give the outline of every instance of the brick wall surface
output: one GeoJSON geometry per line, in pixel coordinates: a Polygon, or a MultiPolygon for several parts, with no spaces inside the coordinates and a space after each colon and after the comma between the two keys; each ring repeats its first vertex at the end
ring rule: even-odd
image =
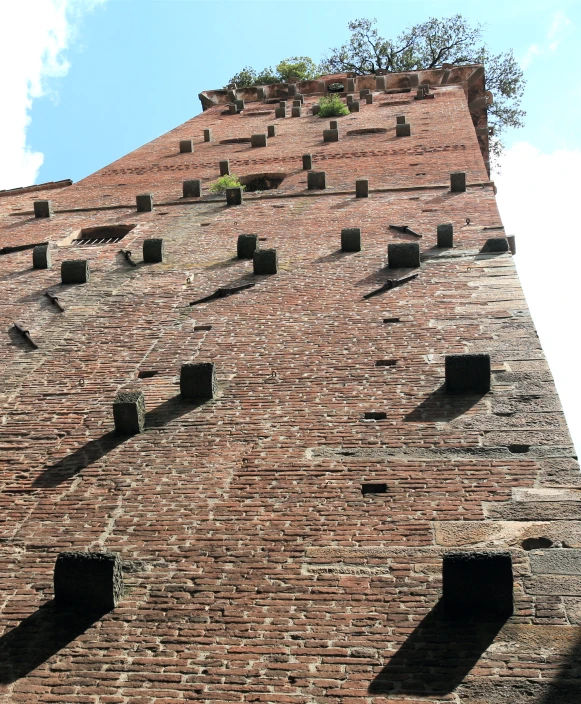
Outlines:
{"type": "Polygon", "coordinates": [[[0,198],[0,248],[51,242],[53,268],[33,270],[30,249],[0,254],[3,299],[0,449],[0,701],[111,704],[199,702],[339,703],[380,702],[544,703],[577,701],[579,691],[579,625],[581,621],[581,480],[561,407],[509,253],[480,253],[488,238],[505,236],[462,87],[445,86],[430,101],[375,92],[374,103],[339,120],[340,141],[322,142],[328,121],[309,114],[316,97],[306,96],[302,118],[274,119],[274,105],[250,102],[238,116],[216,106],[73,186],[0,198]],[[515,613],[505,624],[449,623],[440,617],[442,555],[449,550],[509,549],[514,565],[515,613]],[[52,574],[59,551],[116,551],[122,558],[126,592],[117,609],[99,617],[64,615],[53,606],[52,574]],[[279,189],[245,195],[242,206],[225,206],[224,197],[181,198],[183,180],[200,178],[205,193],[224,158],[239,177],[262,173],[285,174],[279,189]],[[482,351],[492,356],[492,390],[483,396],[445,396],[444,355],[482,351]],[[210,401],[182,401],[179,392],[180,365],[193,360],[216,363],[219,395],[210,401]],[[146,432],[130,437],[114,433],[112,404],[119,390],[143,390],[146,408],[146,432]],[[237,236],[258,233],[260,248],[277,248],[279,269],[274,276],[253,276],[251,261],[236,259],[237,236]],[[81,228],[121,224],[137,225],[120,242],[84,246],[72,241],[81,228]],[[419,270],[387,269],[387,244],[419,240],[422,260],[419,270]],[[88,258],[92,276],[87,284],[61,285],[60,262],[88,258]],[[142,242],[148,237],[163,237],[166,259],[157,265],[142,262],[142,242]],[[327,176],[326,191],[306,191],[305,152],[327,176]],[[265,132],[270,123],[278,127],[266,148],[219,142],[265,132]],[[362,251],[340,252],[340,231],[346,227],[361,227],[362,251]],[[455,248],[437,249],[436,226],[454,223],[455,248]],[[419,273],[415,280],[365,300],[362,296],[406,273],[419,273]],[[222,287],[256,284],[233,295],[190,306],[222,287]],[[56,216],[35,220],[32,202],[51,198],[56,216]],[[466,171],[467,192],[450,193],[449,172],[466,171]],[[135,194],[153,192],[154,211],[136,212],[135,194]],[[411,137],[394,136],[398,113],[411,122],[411,137]],[[355,199],[355,179],[369,178],[370,198],[355,199]],[[384,493],[362,494],[362,483],[385,483],[384,493]],[[194,139],[194,153],[179,153],[179,140],[194,139]],[[36,350],[13,328],[15,321],[29,331],[36,350]],[[389,228],[390,224],[409,225],[422,239],[389,228]],[[347,131],[373,127],[387,132],[348,136],[347,131]],[[43,294],[57,293],[63,313],[43,294]],[[135,268],[118,251],[131,249],[135,268]],[[205,128],[213,130],[213,142],[202,142],[205,128]],[[384,419],[365,419],[366,413],[384,413],[384,419]]]}

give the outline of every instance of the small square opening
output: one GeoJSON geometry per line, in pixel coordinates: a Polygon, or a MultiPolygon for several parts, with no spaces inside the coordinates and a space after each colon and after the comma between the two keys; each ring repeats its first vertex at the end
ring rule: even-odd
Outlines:
{"type": "Polygon", "coordinates": [[[361,491],[362,495],[371,494],[381,494],[387,492],[387,483],[363,483],[361,486],[361,491]]]}

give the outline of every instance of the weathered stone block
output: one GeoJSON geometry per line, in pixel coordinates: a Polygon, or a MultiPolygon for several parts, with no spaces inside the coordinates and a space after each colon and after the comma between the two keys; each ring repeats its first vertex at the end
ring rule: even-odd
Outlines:
{"type": "Polygon", "coordinates": [[[446,355],[445,360],[446,393],[484,394],[490,391],[491,373],[490,354],[458,354],[456,355],[446,355]]]}
{"type": "Polygon", "coordinates": [[[386,88],[386,82],[385,76],[376,76],[375,80],[376,82],[376,90],[381,91],[385,90],[386,88]]]}
{"type": "Polygon", "coordinates": [[[292,107],[301,107],[302,105],[302,100],[300,99],[294,99],[292,105],[292,107]]]}
{"type": "Polygon", "coordinates": [[[288,95],[291,96],[295,96],[297,92],[297,88],[296,84],[292,83],[291,83],[289,84],[288,85],[288,95]]]}
{"type": "Polygon", "coordinates": [[[150,238],[143,241],[143,261],[147,263],[159,263],[163,262],[164,247],[162,238],[150,238]]]}
{"type": "Polygon", "coordinates": [[[287,101],[282,100],[280,101],[279,102],[279,107],[285,110],[286,110],[287,105],[287,101]]]}
{"type": "Polygon", "coordinates": [[[440,248],[449,248],[453,247],[453,223],[447,223],[445,224],[439,224],[437,227],[437,246],[440,248]]]}
{"type": "Polygon", "coordinates": [[[365,96],[366,104],[373,104],[374,100],[373,94],[369,93],[369,94],[365,96]]]}
{"type": "Polygon", "coordinates": [[[153,196],[150,192],[145,194],[140,194],[136,196],[136,208],[138,212],[151,212],[153,209],[153,196]]]}
{"type": "Polygon", "coordinates": [[[299,93],[296,93],[295,98],[297,100],[299,100],[301,105],[304,103],[304,98],[303,94],[299,93]]]}
{"type": "Polygon", "coordinates": [[[313,160],[311,154],[304,154],[302,157],[303,170],[308,170],[312,169],[312,164],[313,160]]]}
{"type": "Polygon", "coordinates": [[[276,135],[276,125],[268,125],[267,128],[267,135],[270,139],[270,137],[275,137],[276,135]]]}
{"type": "Polygon", "coordinates": [[[235,103],[231,103],[228,107],[229,113],[232,114],[236,114],[238,113],[238,109],[235,103]]]}
{"type": "Polygon", "coordinates": [[[496,237],[487,239],[484,245],[481,250],[482,253],[506,252],[510,250],[509,243],[506,237],[496,237]]]}
{"type": "Polygon", "coordinates": [[[416,93],[415,99],[418,100],[423,100],[425,97],[424,91],[423,87],[418,87],[416,93]]]}
{"type": "Polygon", "coordinates": [[[320,112],[321,106],[317,103],[312,106],[312,114],[315,115],[319,114],[320,112]]]}
{"type": "Polygon", "coordinates": [[[450,184],[452,192],[466,192],[466,172],[452,172],[450,175],[450,184]]]}
{"type": "Polygon", "coordinates": [[[214,363],[185,363],[181,365],[180,382],[180,392],[183,399],[213,399],[217,394],[218,388],[214,363]]]}
{"type": "Polygon", "coordinates": [[[63,552],[58,555],[54,570],[54,597],[57,607],[72,607],[97,613],[105,613],[116,607],[122,596],[124,590],[121,558],[117,555],[112,553],[96,552],[63,552]]]}
{"type": "Polygon", "coordinates": [[[354,100],[348,105],[350,112],[359,112],[360,110],[360,102],[356,100],[354,100]]]}
{"type": "Polygon", "coordinates": [[[332,130],[337,130],[338,128],[338,121],[336,120],[331,120],[329,124],[329,128],[332,130]]]}
{"type": "Polygon", "coordinates": [[[286,116],[286,109],[284,108],[279,107],[275,109],[275,117],[278,118],[285,118],[286,116]]]}
{"type": "Polygon", "coordinates": [[[229,161],[230,160],[222,160],[220,161],[219,162],[219,168],[220,174],[221,176],[228,175],[230,174],[229,161]]]}
{"type": "Polygon", "coordinates": [[[371,94],[371,93],[370,89],[366,88],[364,89],[362,89],[359,91],[360,99],[364,99],[367,96],[371,94]]]}
{"type": "Polygon", "coordinates": [[[256,249],[253,255],[253,270],[255,275],[270,275],[277,274],[278,266],[277,253],[277,249],[256,249]]]}
{"type": "Polygon", "coordinates": [[[201,179],[194,179],[192,180],[188,180],[183,182],[183,198],[194,197],[201,197],[201,179]]]}
{"type": "Polygon", "coordinates": [[[117,433],[125,435],[131,435],[143,432],[145,424],[145,404],[143,392],[139,391],[122,391],[117,394],[113,404],[113,412],[115,428],[117,433]]]}
{"type": "Polygon", "coordinates": [[[261,86],[257,88],[257,101],[261,101],[265,100],[266,96],[265,88],[261,86]]]}
{"type": "Polygon", "coordinates": [[[514,235],[508,235],[507,238],[510,250],[513,255],[516,254],[516,236],[514,235]]]}
{"type": "Polygon", "coordinates": [[[52,201],[48,200],[39,200],[34,202],[34,212],[35,218],[47,218],[52,217],[54,213],[53,210],[52,201]]]}
{"type": "Polygon", "coordinates": [[[226,188],[226,199],[227,205],[241,205],[243,198],[243,189],[240,187],[235,187],[231,188],[226,188]]]}
{"type": "Polygon", "coordinates": [[[193,152],[194,150],[194,144],[193,140],[180,140],[179,145],[179,149],[180,153],[186,153],[193,152]]]}
{"type": "Polygon", "coordinates": [[[351,78],[348,78],[346,82],[346,89],[348,93],[354,92],[355,90],[355,79],[351,78]]]}
{"type": "Polygon", "coordinates": [[[396,124],[396,136],[399,137],[411,136],[411,124],[406,122],[407,123],[400,123],[396,124]]]}
{"type": "Polygon", "coordinates": [[[369,195],[369,183],[368,179],[357,179],[355,183],[355,190],[357,198],[367,198],[369,195]]]}
{"type": "Polygon", "coordinates": [[[203,132],[204,138],[204,142],[211,142],[212,140],[212,130],[210,129],[204,129],[203,132]]]}
{"type": "Polygon", "coordinates": [[[404,115],[397,115],[396,118],[396,124],[405,124],[406,122],[406,116],[404,115]]]}
{"type": "Polygon", "coordinates": [[[302,113],[300,105],[299,107],[294,107],[293,105],[291,113],[292,117],[301,117],[301,115],[302,113]]]}
{"type": "Polygon", "coordinates": [[[442,571],[443,589],[442,597],[444,614],[447,618],[455,620],[486,621],[505,620],[513,614],[513,575],[511,555],[507,552],[452,552],[444,554],[442,571]]]}
{"type": "Polygon", "coordinates": [[[392,243],[388,244],[388,268],[415,268],[420,266],[420,251],[419,244],[415,242],[401,242],[397,243],[392,243]]]}
{"type": "Polygon", "coordinates": [[[48,245],[39,245],[33,248],[33,269],[50,269],[52,265],[51,256],[51,252],[48,245]]]}
{"type": "Polygon", "coordinates": [[[323,130],[323,142],[335,142],[339,140],[339,134],[338,129],[330,129],[326,130],[323,130]]]}
{"type": "Polygon", "coordinates": [[[61,263],[61,282],[64,284],[88,283],[90,276],[90,268],[88,260],[66,260],[61,263]]]}
{"type": "Polygon", "coordinates": [[[326,189],[326,172],[319,172],[309,171],[307,178],[307,185],[308,189],[326,189]]]}
{"type": "Polygon", "coordinates": [[[267,147],[267,134],[255,134],[251,136],[251,147],[255,148],[258,147],[267,147]]]}
{"type": "Polygon", "coordinates": [[[237,241],[237,257],[240,259],[252,259],[255,251],[258,246],[258,234],[240,234],[237,241]]]}
{"type": "Polygon", "coordinates": [[[354,100],[354,96],[350,94],[346,96],[346,103],[348,107],[353,101],[354,100]]]}
{"type": "Polygon", "coordinates": [[[240,99],[238,99],[234,101],[235,107],[236,105],[237,112],[242,112],[245,108],[245,104],[244,100],[240,99]]]}
{"type": "Polygon", "coordinates": [[[236,99],[237,99],[236,90],[232,89],[228,91],[227,96],[228,101],[232,103],[235,103],[236,99]]]}
{"type": "Polygon", "coordinates": [[[356,252],[361,251],[361,232],[360,228],[345,228],[341,230],[341,250],[345,252],[356,252]]]}

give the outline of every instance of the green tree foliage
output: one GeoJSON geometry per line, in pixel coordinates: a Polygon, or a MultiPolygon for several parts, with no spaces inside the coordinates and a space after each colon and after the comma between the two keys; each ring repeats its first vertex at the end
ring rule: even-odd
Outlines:
{"type": "Polygon", "coordinates": [[[321,63],[321,70],[327,73],[351,72],[358,75],[373,73],[381,69],[389,71],[410,71],[436,68],[444,63],[455,64],[483,63],[485,67],[485,89],[493,92],[494,104],[488,107],[488,123],[495,130],[490,142],[490,152],[493,157],[498,157],[503,151],[501,136],[506,127],[523,127],[525,112],[520,108],[525,84],[522,71],[511,50],[494,55],[482,41],[483,25],[472,26],[459,14],[452,17],[440,19],[432,18],[425,22],[410,27],[393,40],[385,39],[379,35],[375,19],[359,19],[348,23],[351,36],[345,44],[331,50],[321,63]]]}
{"type": "Polygon", "coordinates": [[[229,82],[234,83],[239,87],[246,87],[256,85],[266,85],[274,83],[281,83],[294,82],[313,79],[321,75],[319,68],[311,58],[303,56],[294,56],[283,60],[277,64],[275,70],[268,67],[259,72],[248,66],[244,67],[241,71],[233,76],[229,82]]]}
{"type": "Polygon", "coordinates": [[[320,106],[320,110],[318,114],[319,117],[324,118],[338,116],[343,116],[349,114],[349,110],[337,94],[331,94],[333,95],[321,97],[318,102],[320,106]]]}
{"type": "Polygon", "coordinates": [[[232,174],[219,177],[216,181],[212,182],[209,189],[211,193],[218,194],[225,193],[227,188],[242,187],[243,190],[246,187],[241,185],[239,180],[237,176],[232,174]]]}

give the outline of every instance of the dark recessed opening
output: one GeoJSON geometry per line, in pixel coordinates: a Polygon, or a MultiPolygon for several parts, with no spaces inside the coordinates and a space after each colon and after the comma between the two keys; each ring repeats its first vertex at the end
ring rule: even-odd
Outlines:
{"type": "Polygon", "coordinates": [[[420,173],[416,173],[415,176],[423,176],[427,174],[424,172],[418,172],[420,173]]]}
{"type": "Polygon", "coordinates": [[[375,365],[375,366],[380,367],[391,367],[396,365],[397,361],[398,360],[391,359],[387,359],[389,360],[376,360],[375,365]]]}
{"type": "MultiPolygon", "coordinates": [[[[261,110],[259,111],[247,112],[245,111],[244,117],[249,117],[256,116],[260,115],[273,114],[274,110],[261,110]]],[[[275,101],[278,102],[278,99],[275,101]]]]}
{"type": "Polygon", "coordinates": [[[138,372],[138,378],[140,379],[144,379],[153,377],[159,373],[158,370],[143,370],[138,372]]]}
{"type": "Polygon", "coordinates": [[[336,93],[343,92],[344,90],[344,84],[343,84],[339,82],[336,82],[331,84],[327,87],[327,91],[332,93],[336,93]]]}
{"type": "Polygon", "coordinates": [[[553,543],[550,539],[542,537],[531,537],[533,538],[528,538],[522,541],[521,545],[524,550],[528,550],[548,548],[552,547],[553,543]]]}
{"type": "Polygon", "coordinates": [[[387,418],[387,416],[386,412],[365,412],[363,416],[365,420],[383,420],[387,418]]]}
{"type": "Polygon", "coordinates": [[[388,323],[386,324],[393,323],[398,323],[400,322],[400,318],[398,317],[390,317],[392,318],[387,318],[383,319],[383,323],[388,323]]]}
{"type": "Polygon", "coordinates": [[[284,179],[286,174],[280,173],[261,173],[244,176],[239,178],[240,183],[245,186],[245,192],[254,192],[277,189],[284,179]]]}
{"type": "Polygon", "coordinates": [[[371,494],[375,494],[386,493],[387,489],[387,483],[366,483],[361,485],[361,491],[362,495],[371,494]]]}
{"type": "Polygon", "coordinates": [[[218,143],[221,144],[227,144],[250,143],[252,138],[248,137],[240,137],[238,138],[233,138],[222,140],[218,143]]]}
{"type": "Polygon", "coordinates": [[[267,238],[265,237],[259,237],[258,240],[261,241],[267,241],[267,238]]]}
{"type": "Polygon", "coordinates": [[[85,245],[108,244],[117,242],[124,238],[126,234],[135,228],[136,224],[122,225],[101,226],[89,228],[83,228],[75,241],[74,239],[74,244],[85,245]]]}
{"type": "Polygon", "coordinates": [[[508,446],[509,453],[510,452],[514,454],[527,453],[530,449],[530,445],[522,444],[512,444],[508,446]]]}
{"type": "Polygon", "coordinates": [[[381,133],[386,133],[389,131],[385,128],[364,128],[360,129],[352,130],[346,132],[346,136],[357,135],[363,135],[381,133]]]}
{"type": "Polygon", "coordinates": [[[196,325],[198,326],[194,326],[194,331],[208,331],[212,329],[212,325],[196,325]]]}

